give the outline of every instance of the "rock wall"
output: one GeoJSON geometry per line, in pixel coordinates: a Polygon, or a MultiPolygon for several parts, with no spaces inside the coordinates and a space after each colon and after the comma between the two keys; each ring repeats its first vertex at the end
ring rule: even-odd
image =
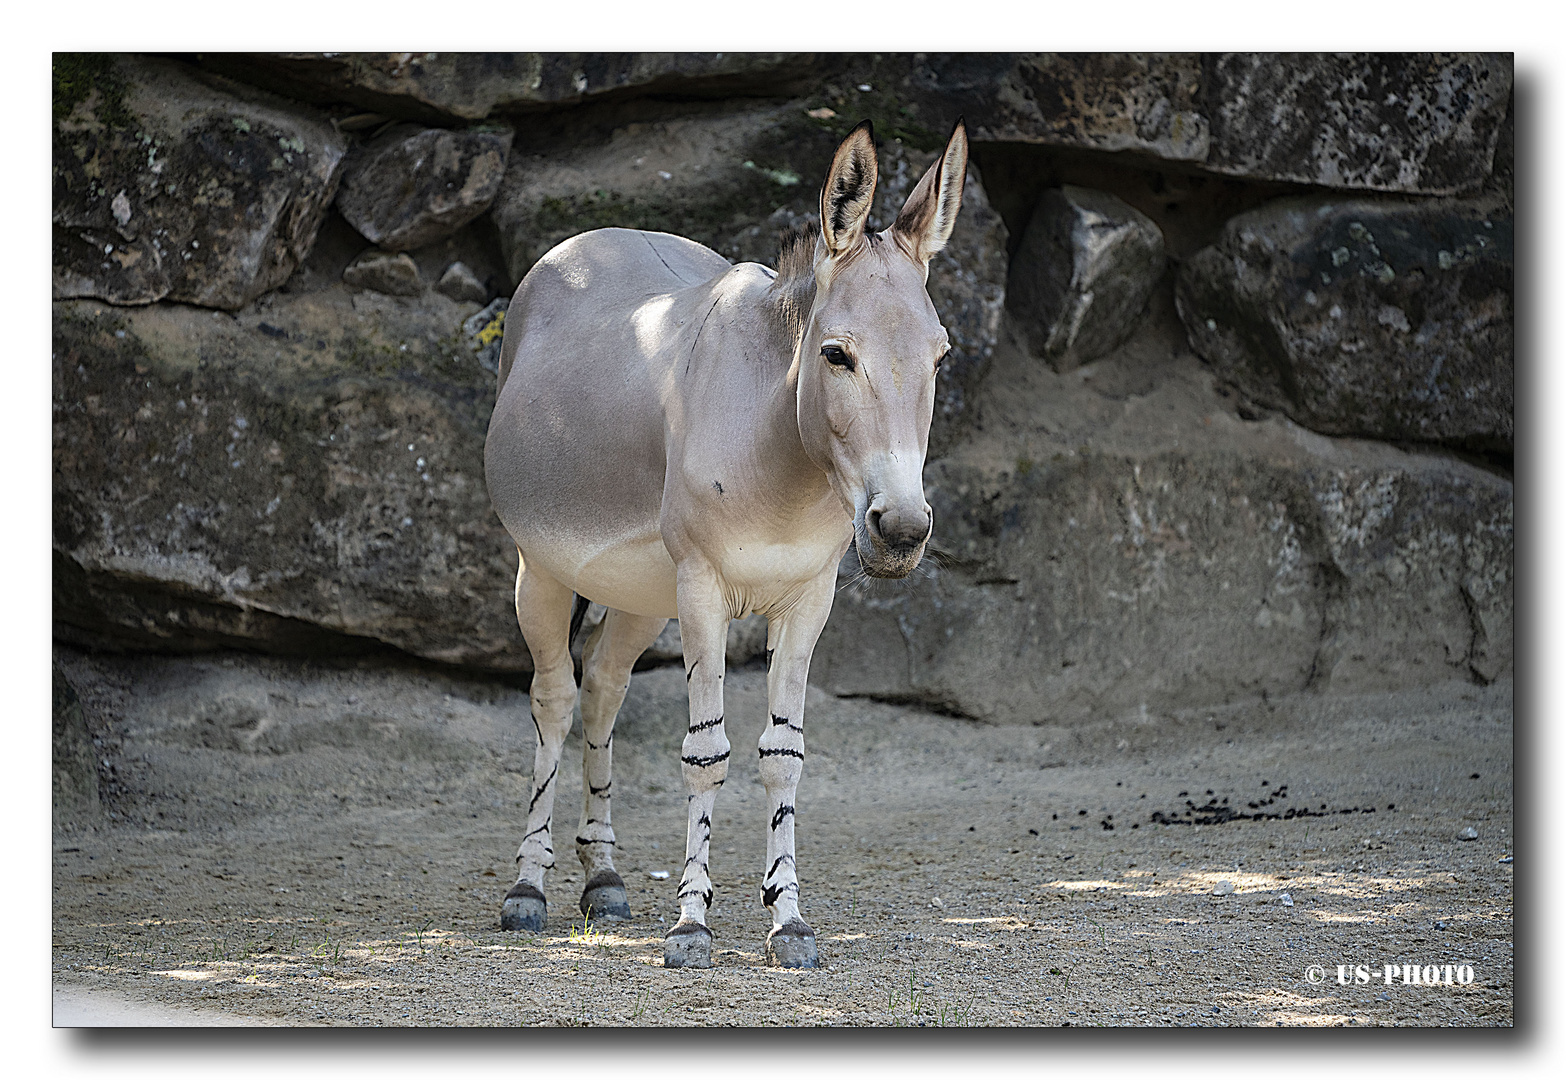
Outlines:
{"type": "MultiPolygon", "coordinates": [[[[835,693],[912,700],[999,722],[1088,719],[1302,690],[1369,689],[1506,676],[1512,664],[1513,315],[1510,57],[1491,55],[224,54],[159,57],[59,54],[54,59],[54,618],[57,637],[102,648],[189,650],[229,647],[316,653],[386,650],[487,671],[526,671],[530,663],[509,607],[516,554],[486,502],[481,463],[505,299],[537,257],[570,234],[605,225],[663,229],[696,238],[729,258],[772,262],[780,229],[811,216],[833,147],[863,117],[875,121],[883,180],[872,221],[884,226],[960,114],[973,135],[973,165],[956,234],[931,270],[930,292],[955,344],[939,385],[927,479],[941,554],[913,581],[841,590],[812,675],[835,693]]],[[[730,654],[742,660],[765,646],[755,626],[735,626],[730,654]]],[[[674,626],[648,662],[679,655],[674,626]]]]}

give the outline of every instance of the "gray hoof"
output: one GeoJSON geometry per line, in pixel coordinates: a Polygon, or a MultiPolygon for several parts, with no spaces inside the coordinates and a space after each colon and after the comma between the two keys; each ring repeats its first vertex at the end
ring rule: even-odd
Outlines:
{"type": "Polygon", "coordinates": [[[627,892],[622,878],[614,870],[600,870],[587,883],[579,902],[579,908],[585,917],[591,920],[625,920],[631,917],[627,892]]]}
{"type": "Polygon", "coordinates": [[[711,954],[712,938],[710,930],[702,924],[693,922],[682,922],[677,924],[666,933],[664,945],[664,966],[668,968],[710,968],[712,964],[711,954]]]}
{"type": "Polygon", "coordinates": [[[499,926],[505,931],[521,931],[540,932],[544,929],[547,907],[543,893],[529,883],[517,882],[504,899],[499,926]]]}
{"type": "Polygon", "coordinates": [[[781,927],[775,928],[768,936],[765,952],[769,964],[786,968],[814,968],[819,965],[814,931],[800,919],[793,919],[781,927]]]}

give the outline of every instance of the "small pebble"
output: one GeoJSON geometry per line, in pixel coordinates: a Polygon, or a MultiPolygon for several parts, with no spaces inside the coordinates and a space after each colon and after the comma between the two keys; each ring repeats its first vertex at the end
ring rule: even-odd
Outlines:
{"type": "Polygon", "coordinates": [[[937,909],[944,909],[944,904],[942,900],[939,896],[936,896],[931,899],[931,906],[937,909]]]}
{"type": "Polygon", "coordinates": [[[1280,898],[1282,905],[1288,907],[1294,906],[1294,902],[1290,894],[1284,893],[1280,898]]]}
{"type": "Polygon", "coordinates": [[[1217,882],[1213,890],[1213,895],[1224,896],[1233,894],[1234,890],[1234,885],[1229,880],[1225,879],[1217,882]]]}
{"type": "Polygon", "coordinates": [[[1478,839],[1478,833],[1471,825],[1458,834],[1458,839],[1464,841],[1469,841],[1478,839]]]}
{"type": "Polygon", "coordinates": [[[1498,859],[1498,863],[1503,864],[1509,864],[1513,863],[1513,855],[1508,855],[1498,859]]]}
{"type": "Polygon", "coordinates": [[[670,873],[667,871],[649,871],[649,877],[655,880],[666,880],[670,877],[670,873]]]}

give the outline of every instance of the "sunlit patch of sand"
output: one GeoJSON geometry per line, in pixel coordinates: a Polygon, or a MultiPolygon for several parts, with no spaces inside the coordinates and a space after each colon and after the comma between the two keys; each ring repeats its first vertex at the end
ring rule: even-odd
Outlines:
{"type": "Polygon", "coordinates": [[[980,925],[991,929],[1006,930],[1010,931],[1030,928],[1033,924],[1029,921],[1012,916],[999,916],[997,917],[949,917],[941,920],[945,923],[963,925],[980,925]]]}

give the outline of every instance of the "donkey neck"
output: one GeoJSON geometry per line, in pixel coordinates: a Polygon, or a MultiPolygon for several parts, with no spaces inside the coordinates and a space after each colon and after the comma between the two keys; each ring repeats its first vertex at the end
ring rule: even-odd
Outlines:
{"type": "Polygon", "coordinates": [[[780,486],[779,496],[796,510],[835,498],[826,474],[807,455],[799,427],[797,390],[798,378],[797,355],[814,296],[814,276],[807,272],[808,289],[780,276],[767,291],[758,333],[765,335],[765,352],[769,359],[763,393],[765,404],[755,434],[757,456],[774,471],[780,486]]]}

